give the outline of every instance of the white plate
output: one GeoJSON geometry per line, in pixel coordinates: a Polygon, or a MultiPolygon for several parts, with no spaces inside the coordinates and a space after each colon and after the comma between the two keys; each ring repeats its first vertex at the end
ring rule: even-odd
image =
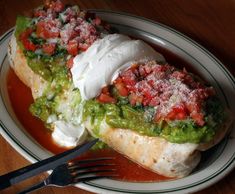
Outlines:
{"type": "MultiPolygon", "coordinates": [[[[158,23],[138,17],[122,13],[110,12],[98,10],[93,10],[103,19],[107,21],[118,29],[123,33],[140,38],[171,51],[185,60],[209,83],[215,87],[223,103],[233,112],[235,112],[235,81],[233,77],[220,61],[204,48],[182,34],[168,27],[158,23]]],[[[84,189],[98,193],[116,193],[120,192],[127,193],[185,193],[194,192],[209,186],[213,184],[222,178],[234,168],[235,164],[235,138],[235,127],[232,125],[231,134],[215,147],[203,154],[202,160],[199,166],[190,176],[177,180],[161,182],[143,183],[139,183],[116,181],[108,179],[93,181],[76,185],[84,189]]],[[[1,124],[0,132],[5,139],[21,154],[30,161],[33,162],[46,158],[52,155],[27,134],[24,129],[15,116],[10,104],[6,86],[6,77],[9,66],[8,60],[6,55],[8,42],[13,30],[10,30],[1,37],[0,42],[0,126],[1,124]]]]}

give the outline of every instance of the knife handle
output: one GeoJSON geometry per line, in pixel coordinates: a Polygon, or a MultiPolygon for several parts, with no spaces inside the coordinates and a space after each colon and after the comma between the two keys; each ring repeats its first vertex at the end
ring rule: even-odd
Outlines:
{"type": "Polygon", "coordinates": [[[99,139],[95,139],[91,141],[76,147],[72,149],[59,154],[40,161],[22,168],[11,172],[4,175],[0,176],[0,190],[4,189],[12,185],[22,181],[26,179],[39,174],[46,171],[51,170],[52,170],[58,166],[67,162],[70,160],[75,158],[91,148],[98,140],[99,139]]]}
{"type": "MultiPolygon", "coordinates": [[[[54,166],[53,160],[50,159],[54,159],[52,157],[47,159],[46,159],[27,166],[11,172],[4,175],[0,176],[0,190],[4,189],[10,186],[28,178],[40,173],[44,171],[45,167],[45,164],[48,163],[47,169],[53,169],[57,166],[54,166]]],[[[69,151],[71,151],[70,149],[69,151]]]]}
{"type": "Polygon", "coordinates": [[[11,186],[11,184],[9,180],[2,180],[0,177],[0,184],[1,182],[0,186],[0,190],[4,189],[11,186]]]}

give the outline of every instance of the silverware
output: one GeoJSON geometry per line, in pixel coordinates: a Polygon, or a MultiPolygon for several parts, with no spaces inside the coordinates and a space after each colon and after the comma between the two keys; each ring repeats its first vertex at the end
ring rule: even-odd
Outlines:
{"type": "Polygon", "coordinates": [[[12,185],[22,181],[28,178],[48,170],[54,169],[58,166],[69,161],[69,160],[73,159],[89,149],[99,140],[97,139],[94,140],[86,143],[82,145],[76,147],[72,149],[46,159],[35,163],[33,164],[11,172],[4,175],[0,176],[0,190],[4,189],[12,185]]]}
{"type": "Polygon", "coordinates": [[[116,176],[118,175],[114,174],[115,170],[116,169],[112,168],[115,164],[109,163],[105,163],[109,160],[110,160],[114,159],[112,158],[106,157],[108,158],[98,158],[87,160],[83,160],[75,162],[71,162],[67,164],[63,164],[55,168],[51,174],[43,181],[31,187],[24,190],[17,194],[25,194],[38,189],[49,185],[61,187],[71,185],[80,182],[88,181],[96,179],[105,178],[116,176]]]}

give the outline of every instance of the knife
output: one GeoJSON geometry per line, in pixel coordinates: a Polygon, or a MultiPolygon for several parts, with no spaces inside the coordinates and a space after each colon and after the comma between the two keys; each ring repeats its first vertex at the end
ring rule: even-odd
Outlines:
{"type": "Polygon", "coordinates": [[[62,164],[67,162],[72,159],[73,159],[89,149],[99,140],[97,139],[91,141],[76,147],[72,149],[46,159],[40,161],[35,163],[11,172],[4,175],[0,176],[0,190],[4,189],[12,185],[43,172],[50,170],[51,170],[62,164]]]}

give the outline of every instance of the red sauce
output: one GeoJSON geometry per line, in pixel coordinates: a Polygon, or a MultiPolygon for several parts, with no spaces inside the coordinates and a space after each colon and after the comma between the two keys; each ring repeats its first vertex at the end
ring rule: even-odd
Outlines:
{"type": "Polygon", "coordinates": [[[59,153],[65,150],[54,143],[51,137],[51,132],[47,129],[45,127],[42,121],[35,117],[31,115],[32,114],[28,111],[29,107],[33,102],[32,93],[31,95],[31,90],[21,82],[12,69],[8,72],[8,79],[7,81],[9,97],[14,111],[18,119],[30,135],[40,144],[48,150],[54,153],[59,153]]]}
{"type": "MultiPolygon", "coordinates": [[[[28,110],[30,105],[33,101],[30,89],[23,84],[15,74],[13,70],[11,69],[9,70],[7,83],[8,85],[8,91],[11,103],[14,111],[18,119],[24,127],[29,134],[40,144],[46,149],[56,154],[65,151],[66,149],[61,147],[54,143],[51,137],[51,133],[44,125],[42,121],[32,116],[28,110]]],[[[162,176],[145,169],[138,165],[132,162],[120,154],[111,149],[104,149],[97,151],[91,151],[85,154],[82,158],[89,158],[106,156],[110,156],[115,158],[115,162],[118,176],[117,179],[127,181],[147,182],[168,180],[169,178],[162,176]]]]}

